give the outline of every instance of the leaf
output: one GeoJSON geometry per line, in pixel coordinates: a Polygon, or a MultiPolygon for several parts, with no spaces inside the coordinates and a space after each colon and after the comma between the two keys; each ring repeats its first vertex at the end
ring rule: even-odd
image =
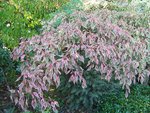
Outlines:
{"type": "Polygon", "coordinates": [[[131,3],[132,1],[133,0],[128,0],[128,3],[131,3]]]}
{"type": "Polygon", "coordinates": [[[9,108],[4,110],[5,113],[14,113],[15,111],[15,107],[11,107],[9,108]]]}

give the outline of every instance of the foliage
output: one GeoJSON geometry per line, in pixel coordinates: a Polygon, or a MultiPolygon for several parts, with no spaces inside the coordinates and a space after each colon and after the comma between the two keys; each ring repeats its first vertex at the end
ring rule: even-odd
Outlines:
{"type": "Polygon", "coordinates": [[[68,82],[69,78],[69,76],[61,76],[61,81],[60,86],[54,94],[55,97],[53,98],[56,98],[60,104],[60,108],[59,112],[64,113],[81,113],[81,112],[85,113],[89,112],[90,113],[94,113],[98,111],[99,109],[99,107],[105,98],[110,96],[114,94],[115,95],[119,92],[121,88],[120,85],[113,83],[109,83],[106,81],[102,80],[101,81],[99,76],[97,76],[99,73],[92,71],[86,71],[84,75],[87,84],[87,88],[84,89],[82,88],[80,83],[79,83],[75,85],[72,83],[68,82]]]}
{"type": "Polygon", "coordinates": [[[113,95],[106,98],[105,97],[105,101],[102,103],[102,107],[100,104],[101,111],[104,113],[141,113],[139,112],[144,113],[149,113],[150,111],[150,88],[149,86],[137,85],[132,87],[131,95],[126,99],[124,96],[123,92],[120,93],[120,95],[113,95]]]}
{"type": "Polygon", "coordinates": [[[53,113],[49,108],[45,110],[40,111],[42,110],[36,109],[33,111],[34,110],[30,111],[28,110],[26,111],[21,113],[53,113]]]}
{"type": "MultiPolygon", "coordinates": [[[[149,0],[99,0],[95,1],[97,0],[91,0],[93,1],[88,1],[88,5],[86,2],[85,7],[85,9],[88,10],[103,9],[105,9],[114,10],[119,12],[122,11],[120,12],[125,11],[129,11],[133,13],[143,13],[148,12],[150,11],[150,7],[149,7],[150,5],[149,0]]],[[[85,1],[87,0],[83,0],[83,2],[85,1]]]]}
{"type": "Polygon", "coordinates": [[[62,11],[68,14],[70,14],[74,12],[76,10],[81,10],[82,9],[82,5],[83,5],[81,1],[82,0],[69,0],[71,1],[67,3],[58,10],[58,11],[62,11]]]}
{"type": "Polygon", "coordinates": [[[43,18],[49,18],[49,13],[56,11],[59,7],[66,3],[69,0],[43,0],[45,1],[41,0],[12,0],[6,1],[6,0],[4,1],[0,1],[0,21],[1,19],[0,26],[0,36],[1,38],[4,42],[5,46],[11,49],[12,49],[18,45],[20,36],[21,37],[30,37],[34,35],[39,33],[39,29],[41,28],[41,22],[43,18]]]}
{"type": "MultiPolygon", "coordinates": [[[[149,29],[150,23],[149,17],[150,18],[149,12],[142,14],[134,14],[127,12],[121,12],[123,13],[119,13],[114,16],[114,18],[118,20],[120,18],[128,24],[130,25],[138,28],[141,27],[141,30],[143,27],[149,29]],[[122,16],[123,15],[125,16],[122,16]]],[[[148,37],[149,39],[149,36],[148,37]]]]}
{"type": "MultiPolygon", "coordinates": [[[[41,35],[32,37],[32,38],[27,40],[23,39],[21,41],[20,46],[13,51],[13,60],[18,59],[22,62],[21,69],[21,74],[18,80],[21,80],[21,83],[16,91],[17,95],[14,99],[15,103],[20,105],[23,109],[27,109],[29,103],[31,103],[32,107],[40,106],[42,110],[50,106],[55,112],[58,105],[57,101],[53,101],[49,94],[46,98],[44,94],[51,89],[51,86],[56,86],[57,88],[60,84],[60,77],[62,73],[64,73],[69,76],[69,82],[73,82],[75,84],[80,81],[82,88],[86,88],[87,84],[85,78],[84,72],[94,70],[98,72],[101,79],[105,79],[109,81],[113,77],[121,83],[126,90],[126,98],[130,92],[130,85],[136,82],[136,76],[138,73],[138,80],[143,84],[145,77],[149,76],[150,71],[146,69],[146,66],[149,61],[150,54],[149,49],[149,43],[150,45],[149,36],[149,29],[145,28],[140,28],[129,25],[124,21],[120,19],[115,23],[111,22],[110,15],[115,13],[106,10],[96,11],[89,13],[81,11],[77,11],[71,14],[66,16],[62,16],[60,25],[56,27],[53,26],[55,20],[48,22],[44,28],[45,30],[41,35]]],[[[61,14],[57,14],[54,19],[60,18],[61,14]]]]}
{"type": "MultiPolygon", "coordinates": [[[[61,22],[61,16],[58,18],[52,19],[56,16],[54,15],[58,15],[60,12],[62,14],[63,12],[63,15],[68,15],[72,13],[77,10],[79,10],[77,11],[84,9],[82,8],[83,4],[81,1],[82,0],[70,0],[70,1],[66,3],[66,4],[61,7],[56,11],[50,14],[50,16],[49,20],[53,19],[53,20],[57,19],[56,20],[54,23],[54,27],[57,27],[61,22]]],[[[43,25],[47,24],[44,22],[48,22],[44,20],[43,22],[42,20],[42,25],[43,25]]]]}
{"type": "Polygon", "coordinates": [[[137,0],[132,0],[130,4],[129,5],[129,10],[133,10],[139,13],[141,13],[150,12],[150,2],[147,0],[139,0],[141,1],[137,0]]]}
{"type": "Polygon", "coordinates": [[[2,42],[0,39],[0,86],[4,86],[2,87],[9,85],[13,86],[15,84],[16,76],[17,78],[16,73],[16,72],[15,68],[16,70],[15,64],[12,60],[10,56],[10,54],[9,50],[4,47],[2,42]]]}
{"type": "Polygon", "coordinates": [[[5,46],[4,47],[2,42],[0,39],[0,112],[9,113],[14,113],[15,109],[14,105],[12,105],[12,103],[9,97],[10,97],[10,91],[9,93],[10,88],[15,88],[15,87],[17,83],[15,82],[18,76],[16,75],[21,73],[19,73],[19,68],[17,68],[18,64],[18,63],[13,61],[11,58],[10,52],[5,46]]]}

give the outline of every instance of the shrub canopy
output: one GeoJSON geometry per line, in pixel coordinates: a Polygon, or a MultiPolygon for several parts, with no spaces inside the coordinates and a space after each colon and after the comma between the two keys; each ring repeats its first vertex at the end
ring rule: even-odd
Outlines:
{"type": "Polygon", "coordinates": [[[13,50],[13,60],[19,59],[22,63],[21,68],[21,74],[18,80],[22,80],[16,92],[18,93],[15,98],[15,103],[18,103],[24,110],[30,102],[33,107],[40,106],[43,110],[50,106],[55,111],[58,103],[52,100],[51,96],[45,97],[45,93],[49,91],[52,85],[53,86],[59,87],[60,83],[60,77],[62,74],[69,77],[69,82],[75,83],[80,82],[83,88],[86,88],[85,72],[90,70],[94,70],[98,72],[101,79],[105,79],[109,81],[112,77],[119,81],[126,90],[126,97],[130,91],[130,85],[136,82],[136,75],[138,75],[139,82],[143,83],[146,76],[149,76],[150,74],[146,67],[150,60],[150,53],[149,48],[150,42],[149,38],[150,34],[150,29],[143,27],[135,27],[131,24],[125,21],[121,17],[116,20],[113,15],[117,12],[113,12],[106,10],[99,10],[88,13],[81,11],[77,11],[69,15],[65,15],[61,14],[56,15],[52,21],[46,23],[43,28],[43,32],[40,36],[35,36],[28,40],[22,39],[19,47],[13,50]]]}

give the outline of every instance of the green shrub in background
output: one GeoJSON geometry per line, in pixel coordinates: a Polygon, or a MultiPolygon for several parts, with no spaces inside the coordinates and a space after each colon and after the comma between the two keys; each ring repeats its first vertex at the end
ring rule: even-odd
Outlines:
{"type": "Polygon", "coordinates": [[[16,82],[15,82],[17,78],[17,74],[19,73],[19,68],[17,68],[18,63],[13,61],[12,60],[10,56],[10,51],[5,47],[4,47],[2,42],[0,39],[0,113],[2,112],[3,113],[15,113],[15,108],[10,99],[10,94],[9,90],[12,88],[16,87],[16,82]]]}
{"type": "Polygon", "coordinates": [[[0,86],[4,86],[3,87],[10,85],[8,86],[14,86],[16,78],[17,78],[16,73],[17,75],[16,71],[17,73],[16,69],[16,65],[12,60],[10,56],[10,54],[9,50],[4,47],[2,42],[0,39],[0,86]]]}
{"type": "Polygon", "coordinates": [[[43,0],[45,1],[41,0],[11,0],[7,1],[3,0],[1,1],[0,2],[0,37],[4,42],[5,46],[11,49],[12,49],[18,45],[19,39],[21,37],[30,37],[34,35],[39,33],[39,29],[41,28],[41,22],[43,18],[50,18],[50,16],[49,14],[57,10],[57,9],[68,1],[70,0],[43,0]]]}
{"type": "MultiPolygon", "coordinates": [[[[137,85],[135,86],[133,86],[132,89],[131,93],[128,98],[125,98],[124,96],[124,92],[120,92],[120,94],[116,96],[117,95],[108,96],[110,97],[105,98],[105,101],[100,106],[100,110],[101,108],[102,113],[150,113],[150,88],[149,86],[137,85]]],[[[99,113],[98,111],[97,113],[99,113]]]]}

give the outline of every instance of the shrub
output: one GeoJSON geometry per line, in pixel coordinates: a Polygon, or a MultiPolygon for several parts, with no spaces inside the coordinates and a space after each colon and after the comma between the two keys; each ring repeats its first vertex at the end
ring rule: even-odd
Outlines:
{"type": "Polygon", "coordinates": [[[98,73],[94,71],[87,71],[86,73],[85,71],[84,77],[86,81],[87,87],[84,89],[82,88],[80,83],[78,83],[75,85],[72,83],[68,82],[69,80],[69,76],[64,75],[60,77],[61,82],[60,85],[54,94],[54,98],[56,98],[60,104],[60,107],[59,112],[68,113],[82,113],[80,112],[87,113],[94,113],[98,111],[99,111],[99,107],[106,97],[108,97],[112,95],[116,95],[119,93],[121,86],[115,83],[109,83],[107,82],[108,81],[100,80],[100,76],[96,76],[100,73],[98,73]]]}
{"type": "Polygon", "coordinates": [[[66,16],[62,16],[61,14],[56,15],[54,19],[62,18],[58,26],[54,26],[54,20],[47,23],[47,26],[44,27],[45,31],[41,35],[32,37],[32,38],[27,40],[23,39],[21,41],[20,46],[13,51],[13,60],[18,59],[22,62],[21,69],[21,74],[18,80],[21,80],[21,84],[19,85],[15,99],[15,103],[18,103],[25,110],[30,102],[33,107],[40,106],[42,110],[50,106],[55,112],[58,103],[53,100],[50,95],[46,96],[45,95],[51,88],[53,85],[59,88],[60,82],[60,77],[64,72],[69,78],[69,82],[73,82],[75,84],[80,81],[82,88],[86,88],[87,84],[85,78],[85,72],[92,70],[99,72],[98,76],[102,79],[106,79],[108,82],[113,77],[121,83],[122,87],[126,89],[126,98],[130,92],[130,85],[136,82],[136,77],[137,73],[139,82],[143,83],[146,76],[149,76],[150,71],[146,69],[146,66],[149,61],[150,54],[149,49],[149,43],[150,45],[149,36],[149,29],[145,28],[136,28],[133,26],[129,25],[124,21],[120,19],[116,22],[111,22],[110,16],[112,12],[105,10],[101,11],[96,11],[89,13],[81,11],[77,11],[72,14],[66,16]]]}
{"type": "Polygon", "coordinates": [[[7,48],[12,49],[17,46],[18,46],[20,36],[21,37],[29,37],[34,36],[34,35],[39,33],[40,31],[41,26],[41,22],[43,19],[50,18],[50,13],[54,12],[60,7],[65,4],[68,0],[43,0],[21,0],[7,0],[0,2],[0,21],[1,19],[0,26],[0,36],[4,43],[7,48]],[[58,1],[58,3],[56,2],[58,1]]]}
{"type": "Polygon", "coordinates": [[[88,10],[103,9],[115,10],[116,11],[120,12],[125,11],[129,11],[135,13],[145,13],[150,11],[150,2],[149,4],[148,0],[139,0],[141,1],[137,0],[98,0],[88,1],[88,2],[85,0],[83,0],[83,1],[85,8],[83,9],[88,10]]]}
{"type": "Polygon", "coordinates": [[[17,83],[15,82],[17,78],[16,74],[17,75],[19,71],[19,69],[17,72],[17,62],[15,62],[11,59],[10,55],[10,51],[5,47],[4,47],[2,42],[0,39],[0,112],[11,113],[14,111],[14,106],[11,101],[9,97],[10,97],[10,91],[9,93],[10,88],[15,88],[15,87],[17,83]]]}
{"type": "Polygon", "coordinates": [[[149,4],[148,0],[140,0],[142,1],[136,0],[131,0],[131,2],[129,6],[129,9],[135,10],[136,12],[141,13],[149,12],[150,10],[150,2],[149,4]]]}
{"type": "Polygon", "coordinates": [[[16,78],[17,78],[16,73],[16,69],[15,64],[12,60],[10,56],[10,53],[8,49],[4,47],[2,42],[0,39],[0,87],[3,86],[3,87],[8,86],[14,86],[16,78]]]}

